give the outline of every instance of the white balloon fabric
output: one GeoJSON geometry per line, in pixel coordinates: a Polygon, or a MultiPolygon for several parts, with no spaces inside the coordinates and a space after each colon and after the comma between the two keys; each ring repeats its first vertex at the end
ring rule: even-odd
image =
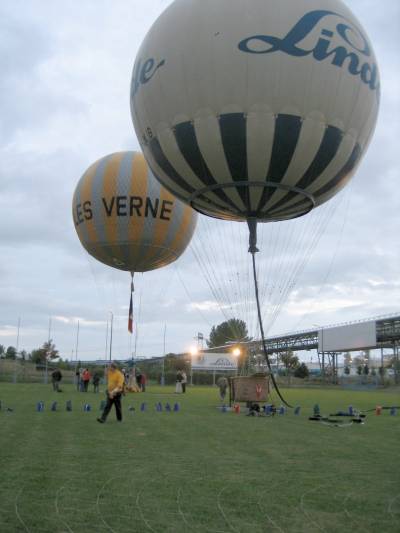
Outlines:
{"type": "Polygon", "coordinates": [[[354,173],[368,145],[377,119],[380,89],[378,68],[371,44],[365,32],[349,9],[339,0],[176,0],[161,15],[147,34],[136,58],[131,82],[131,109],[133,121],[143,152],[154,174],[168,190],[199,211],[218,218],[237,220],[255,219],[267,221],[288,219],[303,215],[332,197],[346,184],[354,173]]]}

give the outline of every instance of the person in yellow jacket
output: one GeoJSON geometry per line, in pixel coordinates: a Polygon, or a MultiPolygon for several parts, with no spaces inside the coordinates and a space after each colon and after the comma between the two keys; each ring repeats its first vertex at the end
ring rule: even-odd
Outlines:
{"type": "Polygon", "coordinates": [[[121,396],[123,391],[124,385],[124,376],[120,370],[118,370],[116,363],[112,362],[108,370],[107,375],[107,400],[106,405],[102,414],[97,420],[99,423],[104,423],[113,405],[115,405],[116,413],[117,420],[121,423],[122,419],[121,396]]]}

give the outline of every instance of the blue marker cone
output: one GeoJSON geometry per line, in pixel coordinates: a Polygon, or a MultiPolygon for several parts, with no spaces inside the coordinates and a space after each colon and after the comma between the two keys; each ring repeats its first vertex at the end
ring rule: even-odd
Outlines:
{"type": "Polygon", "coordinates": [[[350,405],[348,409],[349,415],[351,416],[355,416],[354,413],[354,411],[353,406],[350,405]]]}
{"type": "Polygon", "coordinates": [[[296,406],[295,410],[294,411],[294,415],[299,416],[300,414],[301,407],[300,406],[296,406]]]}
{"type": "Polygon", "coordinates": [[[84,412],[90,412],[91,410],[91,405],[89,404],[84,404],[84,409],[83,407],[84,412]]]}
{"type": "Polygon", "coordinates": [[[285,413],[285,408],[284,406],[280,406],[279,411],[279,415],[284,415],[285,413]]]}
{"type": "Polygon", "coordinates": [[[37,404],[37,408],[36,406],[38,412],[43,412],[44,410],[44,403],[43,401],[39,401],[37,404]]]}
{"type": "Polygon", "coordinates": [[[141,405],[140,409],[142,413],[143,412],[146,411],[146,403],[143,402],[141,405]]]}
{"type": "Polygon", "coordinates": [[[397,415],[397,411],[396,407],[391,407],[390,411],[390,415],[392,416],[396,416],[397,415]]]}
{"type": "Polygon", "coordinates": [[[69,399],[66,403],[66,411],[71,412],[72,410],[72,401],[70,400],[69,399]]]}
{"type": "Polygon", "coordinates": [[[158,412],[162,412],[162,406],[161,402],[158,402],[156,405],[156,411],[158,412]]]}
{"type": "Polygon", "coordinates": [[[57,403],[55,400],[51,405],[51,411],[57,411],[57,403]]]}
{"type": "Polygon", "coordinates": [[[179,403],[176,402],[174,405],[174,409],[173,407],[174,412],[178,412],[180,411],[180,407],[179,403]]]}
{"type": "Polygon", "coordinates": [[[168,412],[171,412],[171,407],[169,403],[167,402],[165,406],[165,410],[168,412]]]}
{"type": "Polygon", "coordinates": [[[313,408],[314,416],[319,416],[320,414],[320,409],[319,404],[315,404],[313,408]]]}

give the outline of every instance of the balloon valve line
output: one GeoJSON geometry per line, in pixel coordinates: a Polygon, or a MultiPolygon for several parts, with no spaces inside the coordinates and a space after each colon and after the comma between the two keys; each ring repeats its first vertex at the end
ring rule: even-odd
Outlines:
{"type": "Polygon", "coordinates": [[[248,248],[249,253],[254,254],[260,251],[257,247],[257,219],[255,218],[249,218],[248,217],[247,222],[249,229],[249,250],[248,248]]]}

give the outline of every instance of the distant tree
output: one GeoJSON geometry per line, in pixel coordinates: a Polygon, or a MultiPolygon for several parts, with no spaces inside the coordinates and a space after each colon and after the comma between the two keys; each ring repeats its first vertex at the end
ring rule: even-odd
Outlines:
{"type": "MultiPolygon", "coordinates": [[[[173,353],[168,353],[170,354],[166,354],[164,361],[164,369],[166,372],[171,371],[175,372],[179,370],[183,370],[187,371],[190,366],[190,364],[185,361],[185,359],[173,353]]],[[[143,366],[143,363],[140,364],[143,366]]]]}
{"type": "Polygon", "coordinates": [[[289,351],[281,352],[280,357],[281,360],[286,370],[292,370],[296,369],[299,365],[299,361],[298,357],[294,354],[292,350],[287,350],[289,351]]]}
{"type": "Polygon", "coordinates": [[[362,375],[363,371],[363,367],[362,365],[358,365],[357,368],[357,373],[360,377],[362,375]]]}
{"type": "Polygon", "coordinates": [[[5,346],[0,344],[0,358],[4,358],[5,356],[5,346]]]}
{"type": "Polygon", "coordinates": [[[369,366],[366,364],[365,364],[362,370],[363,373],[366,377],[369,373],[369,366]]]}
{"type": "Polygon", "coordinates": [[[246,323],[239,319],[234,318],[220,324],[217,326],[213,326],[210,333],[209,340],[206,341],[209,348],[223,346],[228,343],[245,342],[252,339],[248,336],[248,332],[246,323]]]}
{"type": "Polygon", "coordinates": [[[304,379],[305,378],[309,376],[309,371],[307,366],[305,363],[301,363],[295,370],[294,375],[296,377],[304,379]]]}
{"type": "Polygon", "coordinates": [[[16,358],[17,352],[15,347],[11,346],[9,346],[6,351],[5,356],[6,359],[11,359],[15,360],[16,358]]]}
{"type": "Polygon", "coordinates": [[[47,360],[53,360],[57,358],[59,353],[55,346],[50,338],[50,341],[45,341],[40,349],[32,350],[31,355],[31,360],[36,364],[45,364],[47,360]]]}
{"type": "Polygon", "coordinates": [[[289,351],[282,352],[280,353],[280,357],[283,364],[285,368],[287,377],[288,379],[288,384],[290,383],[290,379],[291,373],[300,365],[298,357],[294,354],[292,350],[287,350],[289,351]]]}
{"type": "Polygon", "coordinates": [[[29,357],[28,353],[24,350],[21,350],[20,355],[21,359],[24,361],[28,359],[29,357]]]}
{"type": "Polygon", "coordinates": [[[344,373],[347,375],[351,374],[350,373],[350,368],[349,366],[345,366],[344,369],[344,373]]]}

